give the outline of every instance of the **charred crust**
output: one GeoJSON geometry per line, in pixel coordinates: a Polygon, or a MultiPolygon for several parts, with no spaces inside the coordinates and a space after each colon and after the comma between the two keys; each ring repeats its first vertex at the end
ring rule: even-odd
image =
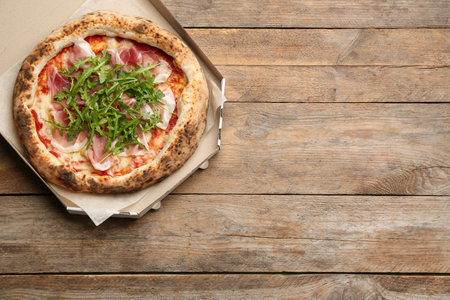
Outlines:
{"type": "Polygon", "coordinates": [[[88,179],[87,183],[93,188],[96,189],[98,184],[97,183],[93,178],[89,178],[91,179],[88,179]]]}
{"type": "Polygon", "coordinates": [[[34,148],[33,148],[29,151],[29,155],[35,156],[37,154],[38,150],[35,146],[34,148]]]}
{"type": "Polygon", "coordinates": [[[144,31],[144,27],[141,25],[139,25],[134,28],[132,29],[135,31],[139,33],[143,33],[144,31]]]}
{"type": "Polygon", "coordinates": [[[186,125],[185,129],[184,127],[183,135],[185,138],[185,142],[186,140],[189,145],[190,143],[190,141],[195,134],[194,128],[192,128],[193,126],[186,125]]]}
{"type": "Polygon", "coordinates": [[[38,56],[37,56],[33,54],[31,54],[28,58],[28,59],[30,63],[30,64],[34,64],[38,59],[38,56]]]}
{"type": "Polygon", "coordinates": [[[31,80],[32,76],[32,75],[29,70],[28,68],[26,69],[25,69],[23,73],[25,78],[25,79],[30,80],[31,80]]]}
{"type": "MultiPolygon", "coordinates": [[[[24,121],[22,117],[24,116],[19,116],[19,118],[17,122],[18,127],[24,130],[28,129],[27,128],[28,123],[27,123],[25,119],[24,121]]],[[[26,133],[26,132],[27,131],[23,132],[26,133]]]]}
{"type": "Polygon", "coordinates": [[[24,150],[26,156],[29,157],[30,156],[30,152],[29,154],[27,147],[25,147],[24,150]]]}
{"type": "Polygon", "coordinates": [[[25,81],[21,76],[19,76],[16,82],[16,87],[15,85],[16,91],[16,93],[22,93],[29,90],[31,86],[30,85],[30,84],[25,81]]]}
{"type": "Polygon", "coordinates": [[[39,56],[43,57],[42,56],[46,53],[46,45],[45,45],[39,49],[39,56]]]}
{"type": "Polygon", "coordinates": [[[63,167],[62,167],[57,170],[57,179],[65,186],[69,188],[76,186],[77,182],[74,173],[71,171],[70,171],[63,167]]]}
{"type": "Polygon", "coordinates": [[[160,169],[164,170],[165,171],[170,171],[171,167],[170,169],[170,163],[169,165],[170,159],[166,156],[164,156],[161,160],[160,169]]]}
{"type": "Polygon", "coordinates": [[[24,113],[21,109],[16,115],[16,123],[17,127],[21,129],[21,135],[24,135],[24,138],[28,137],[30,134],[30,130],[29,125],[31,122],[31,118],[28,114],[24,113]]]}

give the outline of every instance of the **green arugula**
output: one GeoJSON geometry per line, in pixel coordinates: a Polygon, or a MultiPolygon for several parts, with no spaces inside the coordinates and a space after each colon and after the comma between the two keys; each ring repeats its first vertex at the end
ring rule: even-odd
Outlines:
{"type": "Polygon", "coordinates": [[[65,126],[61,123],[56,123],[52,120],[46,121],[55,129],[59,130],[61,135],[66,131],[70,142],[82,131],[88,131],[86,150],[91,145],[93,137],[97,133],[108,139],[104,151],[107,155],[102,160],[111,155],[115,155],[124,151],[127,146],[138,144],[141,148],[145,148],[138,140],[138,124],[142,125],[141,130],[145,133],[155,129],[162,118],[157,109],[153,114],[146,113],[142,108],[146,104],[151,104],[155,107],[162,105],[158,102],[164,97],[164,93],[155,87],[155,76],[149,71],[158,65],[149,65],[144,67],[140,64],[136,67],[128,65],[130,72],[121,70],[123,65],[110,66],[111,57],[105,50],[94,57],[88,57],[82,60],[78,60],[71,68],[59,70],[70,83],[70,88],[64,88],[54,96],[54,100],[61,105],[68,116],[69,123],[65,126]],[[137,101],[132,106],[125,104],[122,99],[123,93],[137,101]],[[77,104],[77,98],[84,100],[84,105],[77,104]]]}

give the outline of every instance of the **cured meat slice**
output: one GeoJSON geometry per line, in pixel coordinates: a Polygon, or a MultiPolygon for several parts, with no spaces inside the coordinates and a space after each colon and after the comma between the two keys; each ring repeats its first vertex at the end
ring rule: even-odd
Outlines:
{"type": "Polygon", "coordinates": [[[60,74],[57,68],[53,66],[47,69],[48,82],[48,86],[50,90],[50,95],[52,99],[55,96],[57,92],[62,90],[65,88],[70,88],[70,83],[64,78],[62,74],[60,74]]]}
{"type": "Polygon", "coordinates": [[[105,171],[112,167],[113,159],[111,156],[105,157],[108,153],[104,152],[108,139],[100,134],[96,133],[93,138],[90,146],[86,153],[93,167],[97,170],[101,171],[105,171]]]}
{"type": "Polygon", "coordinates": [[[91,48],[89,43],[85,41],[86,40],[80,38],[75,42],[73,46],[73,50],[70,55],[69,60],[69,64],[73,64],[74,63],[78,60],[82,60],[90,56],[92,57],[96,55],[95,54],[91,48]]]}

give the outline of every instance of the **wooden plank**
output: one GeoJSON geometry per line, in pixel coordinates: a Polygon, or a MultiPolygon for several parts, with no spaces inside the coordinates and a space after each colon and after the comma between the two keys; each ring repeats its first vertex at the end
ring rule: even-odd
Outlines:
{"type": "Polygon", "coordinates": [[[339,30],[317,29],[194,29],[187,30],[215,65],[365,65],[394,65],[398,66],[417,65],[450,66],[450,28],[446,29],[347,29],[339,30]]]}
{"type": "Polygon", "coordinates": [[[0,138],[0,194],[10,194],[33,193],[51,193],[34,173],[23,161],[17,153],[9,145],[1,135],[0,138]]]}
{"type": "MultiPolygon", "coordinates": [[[[210,161],[210,167],[206,170],[197,172],[174,192],[181,193],[234,193],[297,194],[381,194],[450,195],[450,154],[448,146],[450,142],[450,106],[446,104],[377,104],[371,103],[333,104],[265,103],[228,103],[225,107],[225,118],[221,152],[210,161]]],[[[8,174],[21,174],[15,165],[18,159],[14,153],[9,153],[0,165],[4,182],[0,185],[1,193],[8,194],[29,192],[40,193],[48,191],[36,186],[35,180],[29,184],[22,173],[18,180],[8,174]]]]}
{"type": "Polygon", "coordinates": [[[221,152],[210,161],[210,167],[206,170],[197,172],[175,191],[179,193],[235,193],[296,194],[395,194],[450,195],[450,150],[450,105],[443,104],[333,104],[251,103],[230,103],[225,106],[221,152]]]}
{"type": "Polygon", "coordinates": [[[248,1],[230,0],[207,1],[163,0],[163,2],[183,25],[189,27],[305,27],[328,28],[337,27],[341,28],[394,27],[428,27],[449,26],[448,1],[444,0],[425,1],[405,0],[400,1],[390,0],[385,1],[367,0],[362,1],[330,0],[315,1],[307,0],[300,1],[278,0],[252,0],[248,1]]]}
{"type": "Polygon", "coordinates": [[[288,66],[219,66],[219,70],[226,79],[226,95],[229,101],[250,102],[450,102],[449,80],[450,76],[450,67],[349,67],[345,66],[323,67],[288,66]]]}
{"type": "Polygon", "coordinates": [[[410,276],[376,275],[323,274],[311,275],[270,275],[236,274],[204,275],[64,275],[0,276],[0,297],[7,299],[34,299],[38,298],[77,299],[140,299],[150,297],[160,299],[313,299],[442,299],[450,297],[450,276],[410,276]]]}
{"type": "Polygon", "coordinates": [[[422,196],[318,196],[270,195],[173,195],[164,199],[161,210],[148,214],[139,220],[121,219],[110,219],[97,228],[84,216],[68,215],[55,198],[40,196],[1,196],[0,217],[0,273],[109,272],[395,272],[450,273],[450,197],[422,196]]]}

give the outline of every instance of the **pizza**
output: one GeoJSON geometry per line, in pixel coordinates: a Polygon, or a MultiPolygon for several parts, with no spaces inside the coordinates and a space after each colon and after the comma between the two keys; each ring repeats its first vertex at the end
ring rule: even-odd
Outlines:
{"type": "Polygon", "coordinates": [[[179,38],[149,20],[109,11],[99,11],[85,15],[55,31],[37,46],[24,61],[15,84],[13,96],[13,114],[19,136],[29,160],[45,180],[74,191],[94,193],[119,193],[137,191],[160,181],[179,169],[195,151],[205,128],[208,99],[208,89],[204,74],[194,54],[179,38]]]}

